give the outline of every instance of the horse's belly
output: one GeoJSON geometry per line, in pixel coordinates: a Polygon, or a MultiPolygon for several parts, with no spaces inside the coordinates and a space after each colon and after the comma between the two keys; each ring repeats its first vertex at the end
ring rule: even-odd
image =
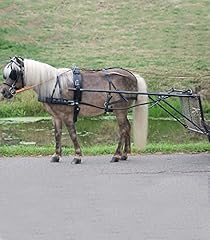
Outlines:
{"type": "Polygon", "coordinates": [[[104,113],[104,109],[100,109],[95,107],[90,106],[80,105],[80,109],[79,116],[96,116],[100,115],[104,113]]]}

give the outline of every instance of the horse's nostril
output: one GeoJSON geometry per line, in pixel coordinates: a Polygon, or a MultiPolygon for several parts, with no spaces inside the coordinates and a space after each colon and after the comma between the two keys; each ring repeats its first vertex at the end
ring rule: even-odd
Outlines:
{"type": "Polygon", "coordinates": [[[9,98],[8,93],[6,89],[2,89],[1,92],[2,96],[5,98],[9,98]]]}

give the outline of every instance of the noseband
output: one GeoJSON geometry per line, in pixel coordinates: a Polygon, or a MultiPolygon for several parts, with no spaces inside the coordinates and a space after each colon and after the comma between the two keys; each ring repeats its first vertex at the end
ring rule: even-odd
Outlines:
{"type": "Polygon", "coordinates": [[[5,82],[2,84],[9,86],[10,88],[8,90],[11,95],[15,95],[16,93],[16,85],[15,87],[16,82],[11,85],[5,82]]]}

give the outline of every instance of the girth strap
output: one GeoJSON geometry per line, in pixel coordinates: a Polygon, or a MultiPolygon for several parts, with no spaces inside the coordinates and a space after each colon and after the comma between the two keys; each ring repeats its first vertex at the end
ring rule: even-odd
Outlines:
{"type": "Polygon", "coordinates": [[[81,93],[82,83],[82,77],[80,71],[80,69],[76,67],[73,70],[73,81],[74,87],[76,90],[74,92],[74,114],[73,121],[75,122],[77,121],[77,117],[79,113],[80,109],[79,105],[81,101],[82,97],[82,91],[81,93]]]}

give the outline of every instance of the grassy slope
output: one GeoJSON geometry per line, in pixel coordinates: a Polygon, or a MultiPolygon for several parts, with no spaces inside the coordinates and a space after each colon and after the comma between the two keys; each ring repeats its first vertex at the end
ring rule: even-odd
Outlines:
{"type": "MultiPolygon", "coordinates": [[[[150,91],[166,90],[172,87],[181,88],[193,88],[201,86],[205,95],[209,97],[210,85],[210,67],[209,20],[210,4],[209,0],[186,0],[182,1],[176,0],[161,0],[157,1],[147,0],[118,0],[114,1],[108,0],[74,1],[49,1],[39,0],[35,1],[23,0],[9,1],[0,2],[0,65],[3,66],[10,56],[19,55],[49,63],[57,67],[70,67],[74,65],[85,68],[102,68],[112,66],[122,67],[137,71],[147,80],[150,91]]],[[[6,116],[11,114],[11,107],[18,110],[20,115],[24,115],[32,104],[35,114],[42,114],[35,98],[31,98],[31,93],[26,93],[23,97],[19,97],[16,102],[9,105],[1,104],[0,116],[6,116]]]]}

